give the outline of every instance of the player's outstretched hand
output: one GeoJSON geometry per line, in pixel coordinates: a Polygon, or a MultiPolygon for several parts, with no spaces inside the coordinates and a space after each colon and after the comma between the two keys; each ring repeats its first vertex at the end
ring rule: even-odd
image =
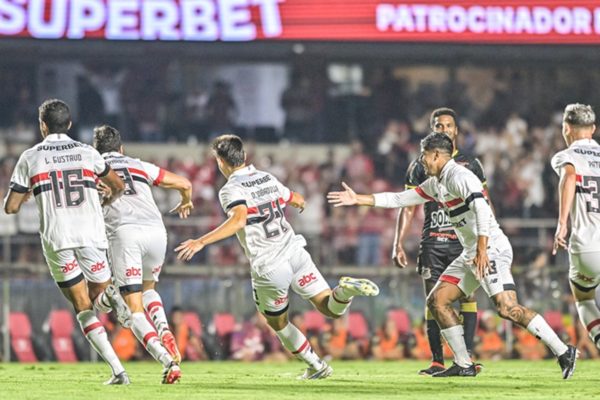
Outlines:
{"type": "Polygon", "coordinates": [[[169,211],[171,213],[178,213],[181,219],[185,219],[190,215],[191,211],[194,207],[192,201],[185,202],[187,203],[180,202],[176,207],[169,211]]]}
{"type": "Polygon", "coordinates": [[[554,240],[552,255],[556,255],[559,248],[567,250],[568,249],[567,236],[568,230],[566,224],[559,224],[557,227],[554,240]]]}
{"type": "Polygon", "coordinates": [[[329,192],[327,195],[328,203],[332,204],[336,207],[346,206],[350,206],[358,204],[357,196],[353,189],[348,186],[345,182],[342,182],[342,185],[345,191],[339,192],[329,192]]]}
{"type": "Polygon", "coordinates": [[[404,268],[408,266],[408,260],[405,252],[402,246],[396,246],[393,252],[392,257],[395,266],[399,268],[404,268]]]}
{"type": "Polygon", "coordinates": [[[188,261],[198,252],[202,250],[206,246],[198,240],[189,239],[179,245],[175,250],[178,254],[177,259],[181,260],[188,261]]]}

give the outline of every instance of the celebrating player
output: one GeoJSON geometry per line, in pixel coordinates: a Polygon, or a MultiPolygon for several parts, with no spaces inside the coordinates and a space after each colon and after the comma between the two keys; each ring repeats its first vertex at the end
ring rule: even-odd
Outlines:
{"type": "Polygon", "coordinates": [[[324,315],[336,319],[346,312],[354,296],[376,296],[380,289],[370,280],[344,277],[332,291],[313,262],[310,255],[304,248],[306,241],[301,235],[296,235],[285,217],[284,208],[288,205],[303,210],[305,206],[304,197],[281,184],[273,175],[256,169],[251,165],[246,165],[246,156],[241,139],[234,135],[222,135],[213,140],[212,147],[219,169],[228,180],[219,193],[220,203],[229,217],[221,226],[197,239],[184,241],[177,249],[179,259],[187,260],[208,245],[236,234],[250,261],[253,292],[258,310],[265,315],[268,323],[275,331],[284,347],[306,363],[308,367],[300,379],[317,379],[329,377],[334,370],[314,352],[304,334],[288,320],[288,295],[290,286],[298,294],[309,301],[324,315]]]}
{"type": "Polygon", "coordinates": [[[569,276],[570,284],[581,322],[587,330],[592,341],[600,349],[600,312],[595,299],[595,290],[600,282],[600,250],[598,246],[600,240],[600,145],[591,138],[595,130],[595,113],[589,105],[571,104],[566,107],[564,112],[562,133],[568,148],[559,152],[552,158],[551,165],[560,176],[559,191],[560,206],[558,223],[555,236],[553,255],[560,248],[567,249],[568,219],[571,223],[571,233],[568,249],[570,263],[569,276]]]}
{"type": "Polygon", "coordinates": [[[427,304],[441,328],[441,332],[454,353],[454,364],[450,367],[431,376],[436,377],[463,376],[476,376],[476,370],[465,344],[463,327],[452,307],[453,302],[466,295],[471,295],[480,285],[494,302],[499,315],[525,328],[546,344],[557,357],[564,380],[572,376],[578,353],[575,347],[563,343],[542,317],[517,302],[516,289],[511,272],[512,250],[510,243],[500,228],[483,194],[483,186],[475,174],[457,163],[452,158],[454,147],[451,139],[443,133],[432,133],[421,141],[421,154],[419,159],[430,178],[414,189],[398,193],[380,193],[372,195],[357,195],[351,188],[344,184],[345,191],[328,193],[329,202],[337,206],[361,205],[394,208],[422,204],[428,201],[436,201],[442,205],[463,247],[461,255],[450,264],[428,297],[427,304]]]}
{"type": "MultiPolygon", "coordinates": [[[[460,255],[463,249],[443,208],[435,201],[429,201],[424,204],[425,217],[417,262],[417,270],[423,279],[425,294],[427,297],[449,264],[460,255]]],[[[485,194],[486,179],[481,164],[477,158],[461,154],[457,148],[457,139],[458,135],[457,116],[454,110],[447,108],[440,108],[433,111],[430,118],[430,126],[433,131],[446,134],[452,141],[454,148],[452,156],[455,162],[466,167],[474,173],[483,184],[485,194]]],[[[426,306],[427,336],[432,356],[432,363],[428,368],[418,371],[422,375],[431,375],[444,369],[444,357],[439,327],[432,314],[426,306]]],[[[403,242],[410,228],[416,206],[402,207],[398,214],[392,259],[399,268],[404,268],[409,264],[403,246],[403,242]]],[[[474,338],[477,322],[477,304],[474,296],[460,298],[460,312],[464,328],[466,345],[469,354],[473,355],[474,338]]],[[[409,167],[406,178],[406,189],[414,189],[429,178],[419,160],[415,160],[409,167]]]]}
{"type": "Polygon", "coordinates": [[[92,302],[106,304],[107,309],[113,308],[120,323],[127,327],[131,326],[131,314],[124,301],[114,286],[110,285],[111,274],[105,253],[108,246],[100,203],[96,190],[96,177],[111,190],[112,195],[104,200],[108,205],[124,192],[124,184],[96,150],[88,145],[73,140],[66,134],[72,125],[69,108],[63,101],[53,99],[45,101],[39,108],[40,131],[44,140],[23,153],[17,163],[11,179],[10,190],[4,204],[5,211],[10,214],[18,213],[21,206],[33,192],[40,214],[40,230],[43,252],[53,278],[66,298],[72,303],[76,313],[76,317],[85,336],[92,346],[111,367],[113,376],[106,384],[129,384],[129,378],[109,342],[104,328],[94,313],[92,302]]]}
{"type": "Polygon", "coordinates": [[[177,212],[181,218],[187,218],[193,206],[191,197],[192,189],[190,181],[186,178],[160,168],[153,164],[125,156],[119,131],[108,125],[94,128],[94,146],[102,155],[108,164],[125,181],[125,191],[123,196],[110,205],[104,208],[104,216],[109,242],[109,252],[116,283],[132,312],[132,329],[136,337],[153,357],[164,366],[163,383],[170,384],[180,380],[181,372],[179,366],[181,359],[174,336],[169,329],[161,298],[155,288],[164,261],[167,243],[167,235],[160,212],[152,196],[151,185],[178,190],[181,196],[181,202],[170,212],[177,212]],[[144,309],[148,312],[160,334],[160,341],[154,326],[145,318],[144,309]]]}

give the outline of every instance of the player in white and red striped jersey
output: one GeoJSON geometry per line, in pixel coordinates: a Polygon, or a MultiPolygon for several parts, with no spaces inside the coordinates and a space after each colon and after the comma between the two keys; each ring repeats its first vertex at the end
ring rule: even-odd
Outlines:
{"type": "Polygon", "coordinates": [[[304,210],[305,200],[299,193],[291,191],[268,172],[257,170],[251,165],[246,165],[246,156],[241,139],[234,135],[222,135],[214,140],[212,146],[219,169],[228,180],[219,193],[221,205],[229,218],[220,226],[196,240],[188,240],[177,248],[178,258],[188,260],[205,246],[236,234],[251,264],[251,277],[256,306],[276,333],[285,348],[307,364],[308,368],[300,379],[319,379],[329,377],[334,370],[315,353],[303,333],[288,320],[289,295],[290,288],[315,306],[323,315],[333,318],[339,318],[347,311],[354,296],[376,296],[380,289],[370,280],[345,277],[341,279],[338,286],[332,290],[313,262],[310,255],[304,248],[306,241],[301,235],[296,235],[286,218],[283,210],[287,205],[304,210]]]}
{"type": "Polygon", "coordinates": [[[171,384],[179,380],[181,373],[179,366],[181,359],[174,336],[170,331],[160,295],[155,289],[165,257],[167,242],[167,233],[159,210],[153,198],[151,189],[152,185],[180,191],[181,201],[171,212],[178,212],[181,218],[187,218],[193,206],[191,196],[193,187],[188,179],[160,168],[153,164],[129,157],[123,154],[123,147],[119,131],[107,125],[94,128],[94,147],[102,154],[108,165],[125,181],[125,191],[123,196],[103,209],[109,243],[109,252],[116,283],[132,312],[133,330],[134,334],[152,356],[164,366],[163,383],[171,384]],[[154,321],[155,327],[145,318],[144,308],[154,321]]]}
{"type": "Polygon", "coordinates": [[[559,152],[551,159],[551,165],[560,177],[560,181],[558,189],[560,201],[558,222],[555,237],[553,255],[560,248],[568,249],[570,265],[569,272],[570,287],[576,300],[576,305],[581,322],[586,328],[592,341],[600,348],[600,312],[595,299],[596,289],[600,281],[600,146],[592,137],[596,128],[595,123],[595,113],[589,105],[570,104],[564,110],[562,133],[568,148],[559,152]],[[570,219],[571,225],[571,235],[567,246],[568,223],[570,219]]]}
{"type": "Polygon", "coordinates": [[[107,240],[103,223],[102,212],[95,181],[96,177],[112,190],[113,195],[105,200],[108,205],[123,193],[124,184],[96,150],[90,146],[71,139],[67,134],[71,126],[70,112],[68,106],[60,100],[48,100],[39,107],[40,130],[44,140],[23,153],[16,164],[11,180],[9,193],[5,201],[4,208],[7,213],[17,213],[24,202],[33,194],[40,214],[40,232],[43,251],[52,276],[67,299],[72,303],[82,330],[93,347],[111,367],[114,376],[106,384],[129,384],[129,379],[110,344],[103,327],[93,311],[93,301],[105,303],[107,308],[113,308],[124,327],[131,324],[131,314],[117,290],[110,284],[111,272],[106,258],[107,240]]]}
{"type": "Polygon", "coordinates": [[[454,148],[452,141],[446,134],[433,132],[421,141],[421,154],[419,159],[429,178],[417,187],[400,193],[379,193],[367,195],[357,194],[345,184],[343,192],[330,192],[327,197],[335,207],[357,205],[390,208],[398,208],[421,204],[430,201],[437,201],[448,214],[448,218],[463,248],[462,254],[449,265],[427,298],[427,304],[441,328],[441,332],[454,354],[454,362],[452,366],[431,376],[436,377],[449,377],[453,376],[476,377],[476,369],[466,347],[463,328],[458,317],[452,308],[454,302],[465,295],[470,296],[480,285],[494,302],[498,315],[526,329],[549,347],[556,356],[562,371],[563,379],[569,379],[574,372],[578,351],[574,346],[565,344],[540,315],[518,303],[511,267],[513,255],[511,245],[499,226],[483,193],[483,185],[474,173],[451,159],[454,148]]]}

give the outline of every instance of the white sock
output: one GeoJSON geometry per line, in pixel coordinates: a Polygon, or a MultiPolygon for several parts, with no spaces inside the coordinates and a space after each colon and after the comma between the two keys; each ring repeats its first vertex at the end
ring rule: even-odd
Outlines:
{"type": "Polygon", "coordinates": [[[275,332],[284,346],[284,347],[298,358],[305,362],[311,367],[317,370],[321,369],[323,365],[318,355],[315,354],[308,340],[301,331],[289,322],[288,325],[281,330],[275,332]]]}
{"type": "Polygon", "coordinates": [[[105,313],[109,313],[112,309],[112,307],[108,297],[104,291],[103,291],[94,299],[93,304],[95,309],[100,312],[105,313]]]}
{"type": "Polygon", "coordinates": [[[454,354],[454,362],[462,367],[467,367],[471,365],[472,361],[467,350],[464,338],[464,330],[462,325],[457,325],[446,329],[442,329],[441,333],[449,345],[452,350],[454,354]]]}
{"type": "Polygon", "coordinates": [[[587,300],[576,302],[576,305],[581,323],[582,323],[588,332],[590,339],[598,346],[600,339],[600,311],[594,299],[591,300],[587,300]]]}
{"type": "Polygon", "coordinates": [[[332,294],[335,294],[335,297],[337,301],[342,302],[350,302],[354,295],[355,294],[350,292],[350,290],[343,288],[338,285],[332,290],[332,294]]]}
{"type": "Polygon", "coordinates": [[[538,314],[533,318],[527,326],[527,330],[539,339],[550,348],[553,353],[557,356],[564,354],[568,349],[567,345],[561,341],[561,340],[548,324],[542,316],[538,314]]]}
{"type": "Polygon", "coordinates": [[[164,332],[169,330],[167,318],[163,307],[162,300],[158,292],[152,289],[143,292],[143,304],[146,311],[151,318],[158,332],[161,337],[164,332]]]}
{"type": "Polygon", "coordinates": [[[330,311],[334,314],[339,315],[343,315],[347,311],[351,304],[352,300],[345,297],[340,297],[339,293],[344,289],[336,286],[332,291],[329,297],[327,306],[330,311]]]}
{"type": "Polygon", "coordinates": [[[158,338],[158,335],[155,329],[152,325],[146,318],[145,314],[142,312],[137,312],[132,314],[132,331],[138,340],[152,356],[156,360],[161,363],[164,367],[168,367],[173,360],[158,338]]]}
{"type": "Polygon", "coordinates": [[[124,371],[124,369],[109,341],[105,330],[102,324],[96,316],[93,310],[86,310],[77,314],[76,317],[86,338],[94,349],[110,366],[114,375],[117,375],[124,371]]]}

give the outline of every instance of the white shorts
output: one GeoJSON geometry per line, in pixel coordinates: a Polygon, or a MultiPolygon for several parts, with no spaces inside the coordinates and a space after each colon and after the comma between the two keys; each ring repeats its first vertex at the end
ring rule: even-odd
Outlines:
{"type": "Polygon", "coordinates": [[[107,260],[106,250],[92,247],[82,247],[55,251],[49,248],[43,247],[43,253],[50,270],[51,275],[59,287],[66,288],[73,286],[85,278],[88,282],[101,283],[109,281],[111,277],[111,272],[109,264],[107,260]]]}
{"type": "Polygon", "coordinates": [[[569,271],[569,279],[578,289],[585,292],[595,289],[600,283],[600,252],[584,252],[586,253],[573,254],[569,253],[570,266],[569,271]]]}
{"type": "Polygon", "coordinates": [[[309,253],[302,247],[298,246],[296,250],[290,250],[288,258],[284,260],[268,273],[264,275],[259,275],[252,271],[251,275],[254,298],[257,308],[260,312],[268,316],[279,316],[288,310],[289,304],[288,296],[290,287],[304,299],[309,299],[326,290],[330,289],[329,285],[323,277],[313,262],[309,253]]]}
{"type": "Polygon", "coordinates": [[[122,292],[137,292],[142,291],[142,280],[157,282],[164,262],[167,243],[167,235],[165,229],[145,226],[124,225],[118,228],[109,240],[109,254],[115,282],[122,292]]]}
{"type": "Polygon", "coordinates": [[[490,297],[507,290],[516,290],[514,280],[511,272],[511,268],[513,256],[512,248],[507,238],[501,238],[489,244],[488,255],[491,267],[487,276],[480,280],[476,276],[476,268],[472,261],[474,257],[464,252],[448,266],[439,280],[443,282],[448,282],[457,285],[465,295],[469,296],[481,285],[489,297],[490,297]]]}

